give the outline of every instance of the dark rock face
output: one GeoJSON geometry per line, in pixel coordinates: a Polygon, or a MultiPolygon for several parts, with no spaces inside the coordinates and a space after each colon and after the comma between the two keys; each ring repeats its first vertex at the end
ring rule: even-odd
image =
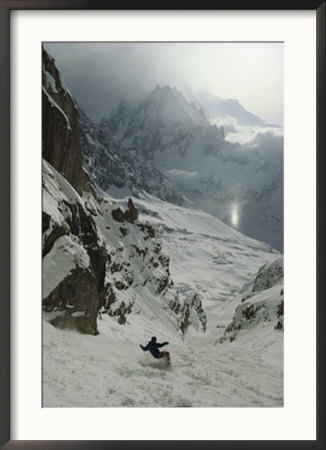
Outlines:
{"type": "Polygon", "coordinates": [[[105,288],[104,284],[106,268],[107,263],[109,263],[111,258],[106,249],[100,242],[95,223],[91,215],[87,214],[82,206],[78,204],[78,213],[72,216],[71,226],[75,233],[79,233],[79,237],[90,258],[90,269],[96,280],[96,288],[97,298],[94,303],[98,302],[97,307],[103,303],[105,288]]]}
{"type": "Polygon", "coordinates": [[[80,142],[80,135],[77,109],[74,101],[70,93],[63,87],[61,77],[53,59],[43,50],[43,69],[42,80],[43,84],[42,103],[42,147],[43,157],[70,182],[79,193],[90,189],[88,177],[82,168],[82,156],[80,142]]]}
{"type": "Polygon", "coordinates": [[[69,232],[69,228],[62,225],[54,224],[50,233],[44,233],[49,229],[51,221],[51,216],[50,216],[44,212],[42,214],[42,225],[43,239],[42,258],[50,251],[53,246],[54,242],[62,236],[69,232]]]}
{"type": "Polygon", "coordinates": [[[128,203],[128,209],[125,211],[124,216],[124,217],[128,222],[133,223],[138,219],[138,211],[133,202],[131,198],[129,198],[128,203]]]}
{"type": "Polygon", "coordinates": [[[147,236],[145,239],[152,238],[156,237],[155,236],[155,231],[152,225],[151,225],[147,223],[138,223],[139,228],[144,232],[146,232],[147,236]]]}
{"type": "Polygon", "coordinates": [[[50,224],[51,216],[47,214],[43,211],[42,214],[42,233],[47,230],[50,224]]]}
{"type": "Polygon", "coordinates": [[[283,293],[283,289],[280,294],[280,295],[282,298],[281,302],[278,304],[277,315],[278,321],[275,327],[275,329],[280,330],[284,330],[284,304],[283,293]]]}
{"type": "Polygon", "coordinates": [[[106,265],[111,259],[105,248],[100,243],[94,219],[86,212],[81,204],[71,204],[65,201],[67,220],[58,225],[51,217],[44,213],[43,257],[49,253],[55,243],[62,235],[75,236],[82,247],[87,253],[90,262],[87,268],[77,266],[73,269],[67,275],[48,296],[43,299],[43,309],[48,312],[53,311],[58,312],[58,316],[50,322],[54,325],[63,328],[75,329],[82,332],[95,335],[98,333],[97,326],[97,312],[103,303],[105,289],[104,284],[106,265]]]}
{"type": "Polygon", "coordinates": [[[121,208],[119,207],[113,210],[112,210],[111,214],[114,220],[118,222],[124,222],[125,220],[130,223],[134,223],[138,218],[138,211],[133,202],[131,198],[129,198],[128,203],[128,208],[127,210],[123,212],[121,208]]]}
{"type": "Polygon", "coordinates": [[[117,209],[112,210],[111,214],[114,220],[118,222],[124,222],[124,214],[120,207],[116,208],[117,209]]]}
{"type": "Polygon", "coordinates": [[[99,301],[97,281],[95,275],[91,270],[77,268],[72,271],[70,275],[63,280],[43,301],[43,306],[45,311],[53,311],[54,309],[65,312],[64,316],[59,315],[52,321],[53,325],[63,328],[71,328],[89,334],[98,334],[97,325],[97,313],[99,301]]]}
{"type": "Polygon", "coordinates": [[[122,235],[125,236],[128,234],[128,229],[123,227],[120,227],[119,229],[122,235]]]}

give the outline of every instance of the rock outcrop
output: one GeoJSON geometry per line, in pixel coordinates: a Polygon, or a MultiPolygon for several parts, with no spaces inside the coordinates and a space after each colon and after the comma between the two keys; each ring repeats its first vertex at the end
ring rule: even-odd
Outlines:
{"type": "Polygon", "coordinates": [[[207,325],[207,317],[205,312],[202,306],[202,302],[198,293],[191,290],[187,290],[182,292],[178,292],[178,296],[170,302],[170,306],[177,315],[178,317],[178,321],[179,329],[184,336],[191,324],[196,330],[205,332],[207,325]]]}
{"type": "Polygon", "coordinates": [[[43,309],[47,312],[52,312],[52,322],[55,326],[72,328],[91,334],[97,334],[97,312],[104,293],[104,282],[106,266],[110,259],[110,255],[101,240],[93,217],[86,209],[84,202],[66,179],[62,176],[48,163],[44,161],[43,166],[43,303],[43,309]]]}
{"type": "Polygon", "coordinates": [[[89,179],[82,167],[82,155],[80,141],[80,131],[78,121],[78,113],[76,104],[69,91],[63,84],[60,74],[56,66],[53,58],[43,49],[42,94],[42,147],[43,157],[71,183],[79,193],[89,189],[89,179]]]}
{"type": "Polygon", "coordinates": [[[224,336],[218,341],[221,342],[227,340],[232,341],[244,330],[248,330],[258,327],[272,327],[276,330],[283,330],[284,302],[283,275],[283,256],[274,261],[261,267],[258,272],[244,287],[238,298],[241,299],[241,303],[236,306],[234,316],[231,322],[225,329],[224,336]]]}
{"type": "Polygon", "coordinates": [[[112,214],[113,219],[118,222],[122,222],[126,221],[132,223],[133,223],[137,220],[138,216],[138,211],[133,202],[131,198],[129,198],[128,203],[128,208],[123,212],[121,208],[119,207],[115,209],[113,209],[111,214],[112,214]]]}

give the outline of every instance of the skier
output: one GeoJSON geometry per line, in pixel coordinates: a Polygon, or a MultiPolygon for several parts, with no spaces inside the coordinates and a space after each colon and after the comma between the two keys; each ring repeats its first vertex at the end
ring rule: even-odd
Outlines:
{"type": "Polygon", "coordinates": [[[150,352],[154,358],[158,359],[165,358],[168,364],[170,363],[170,356],[169,352],[165,351],[160,352],[158,349],[163,346],[168,345],[168,342],[159,343],[155,342],[158,340],[157,339],[156,337],[152,337],[152,338],[145,347],[141,345],[140,346],[143,351],[150,351],[150,352]]]}

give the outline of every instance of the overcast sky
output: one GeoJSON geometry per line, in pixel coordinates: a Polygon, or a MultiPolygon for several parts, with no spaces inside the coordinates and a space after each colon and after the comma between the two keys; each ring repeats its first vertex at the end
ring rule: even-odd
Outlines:
{"type": "Polygon", "coordinates": [[[45,43],[45,48],[54,57],[65,82],[81,107],[95,121],[107,115],[109,111],[122,98],[136,98],[140,95],[153,89],[157,84],[174,86],[178,89],[190,88],[193,92],[205,90],[222,98],[237,98],[246,109],[269,122],[283,123],[283,44],[277,43],[128,43],[45,43]]]}

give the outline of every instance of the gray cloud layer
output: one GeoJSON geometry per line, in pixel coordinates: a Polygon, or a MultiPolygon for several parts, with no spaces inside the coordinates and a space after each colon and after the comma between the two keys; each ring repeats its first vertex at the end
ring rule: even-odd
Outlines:
{"type": "Polygon", "coordinates": [[[189,88],[193,90],[207,90],[220,97],[229,98],[236,98],[249,110],[257,114],[267,121],[282,122],[283,118],[283,44],[225,44],[137,43],[47,43],[43,45],[55,59],[66,83],[80,105],[94,121],[108,114],[109,110],[122,98],[133,99],[153,89],[156,84],[176,86],[178,89],[189,88]]]}

